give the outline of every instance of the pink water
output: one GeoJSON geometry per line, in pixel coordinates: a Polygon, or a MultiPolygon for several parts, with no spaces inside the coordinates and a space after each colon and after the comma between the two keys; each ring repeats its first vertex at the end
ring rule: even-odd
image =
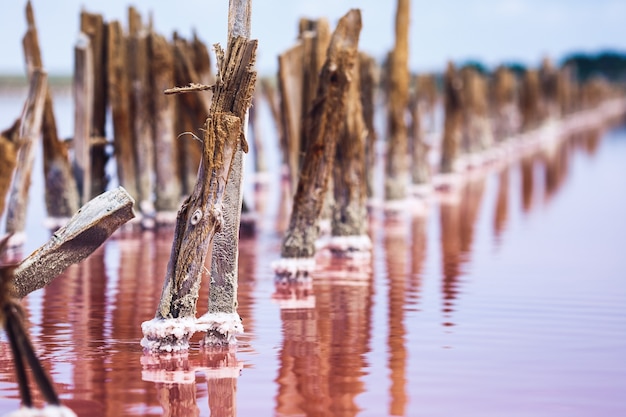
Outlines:
{"type": "MultiPolygon", "coordinates": [[[[573,139],[549,154],[538,154],[466,184],[459,205],[432,203],[427,214],[388,219],[376,208],[370,219],[374,258],[364,272],[336,260],[323,259],[324,270],[315,275],[311,287],[285,288],[275,284],[270,262],[278,258],[284,217],[280,211],[278,191],[271,187],[257,203],[259,216],[257,236],[240,241],[239,311],[246,330],[235,353],[202,353],[195,342],[189,355],[155,360],[140,350],[141,323],[154,317],[171,245],[171,234],[116,235],[80,265],[71,267],[51,285],[26,297],[32,338],[47,370],[52,376],[63,400],[82,416],[162,415],[173,416],[547,416],[617,416],[626,414],[626,127],[573,139]]],[[[19,408],[19,396],[5,335],[0,336],[0,415],[19,408]]],[[[200,314],[206,310],[206,289],[199,304],[200,314]]],[[[46,238],[37,224],[35,241],[46,238]]]]}

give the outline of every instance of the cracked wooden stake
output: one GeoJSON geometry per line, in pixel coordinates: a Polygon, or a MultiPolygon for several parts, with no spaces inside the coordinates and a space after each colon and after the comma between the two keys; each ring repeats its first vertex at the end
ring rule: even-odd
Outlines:
{"type": "MultiPolygon", "coordinates": [[[[216,234],[212,252],[211,267],[211,275],[208,308],[209,315],[226,315],[226,320],[232,328],[241,328],[241,320],[237,312],[238,259],[239,253],[238,247],[243,194],[243,153],[248,151],[247,144],[243,150],[239,141],[225,190],[223,214],[224,214],[224,227],[216,234]]],[[[251,0],[230,0],[229,7],[228,25],[229,29],[228,38],[230,43],[236,37],[247,41],[250,37],[251,0]]],[[[223,332],[218,329],[210,329],[205,338],[205,345],[227,345],[230,341],[231,331],[223,332]]],[[[248,122],[248,111],[251,101],[247,105],[224,109],[232,111],[242,122],[242,136],[247,132],[248,122]]],[[[212,110],[220,105],[219,91],[215,90],[213,100],[212,110]]],[[[249,91],[244,92],[249,94],[250,101],[256,84],[252,84],[249,91]]],[[[246,70],[256,79],[256,74],[251,67],[246,70]]],[[[239,93],[233,91],[228,93],[236,99],[239,93]]],[[[220,70],[217,78],[224,77],[225,73],[220,70]]],[[[231,53],[229,44],[229,54],[231,53]]]]}
{"type": "MultiPolygon", "coordinates": [[[[217,45],[219,74],[209,115],[204,129],[203,152],[197,180],[193,191],[183,204],[178,213],[173,243],[160,302],[154,319],[142,324],[143,336],[142,345],[151,350],[187,350],[190,336],[198,329],[210,330],[211,326],[197,326],[195,322],[196,307],[207,251],[216,233],[229,225],[222,217],[222,207],[226,193],[225,189],[237,148],[247,149],[243,129],[242,117],[250,105],[256,81],[256,73],[253,69],[255,58],[257,42],[240,37],[230,39],[227,54],[217,45]]],[[[234,241],[228,241],[225,246],[234,246],[234,241]]]]}
{"type": "Polygon", "coordinates": [[[72,264],[79,262],[88,256],[96,249],[116,230],[123,224],[134,217],[132,207],[134,203],[133,198],[120,186],[119,188],[104,193],[96,197],[84,205],[69,221],[67,225],[56,231],[47,243],[23,260],[15,271],[15,282],[16,296],[21,299],[30,293],[47,285],[56,277],[72,264]]]}
{"type": "Polygon", "coordinates": [[[321,71],[317,94],[305,123],[310,140],[300,175],[289,226],[282,243],[281,258],[312,258],[315,252],[315,245],[319,232],[318,221],[326,194],[329,175],[334,162],[336,143],[345,119],[348,91],[358,57],[358,44],[361,27],[361,12],[355,8],[341,18],[332,36],[325,63],[321,71]]]}
{"type": "Polygon", "coordinates": [[[47,91],[47,73],[37,69],[31,74],[29,93],[23,110],[19,132],[19,148],[17,156],[17,167],[15,171],[9,194],[6,221],[6,232],[13,235],[11,245],[20,246],[25,238],[24,233],[26,222],[26,216],[28,204],[28,193],[31,181],[31,173],[33,166],[37,147],[36,143],[40,138],[45,100],[47,91]]]}

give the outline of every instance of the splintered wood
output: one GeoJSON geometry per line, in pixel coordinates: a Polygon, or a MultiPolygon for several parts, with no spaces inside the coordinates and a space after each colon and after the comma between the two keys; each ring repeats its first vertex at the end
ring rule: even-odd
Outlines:
{"type": "Polygon", "coordinates": [[[226,54],[218,45],[217,50],[219,72],[211,107],[204,129],[202,158],[196,184],[193,191],[183,204],[178,213],[173,243],[160,302],[154,320],[143,324],[144,340],[141,344],[152,350],[187,349],[188,339],[195,330],[161,332],[163,320],[171,319],[178,320],[195,318],[199,287],[205,270],[204,264],[208,249],[215,235],[223,225],[222,207],[225,189],[234,155],[238,146],[247,151],[242,118],[250,106],[256,80],[256,73],[253,69],[257,45],[256,41],[238,37],[231,39],[226,54]]]}
{"type": "Polygon", "coordinates": [[[300,175],[289,226],[284,238],[281,252],[282,258],[311,258],[315,252],[315,242],[319,233],[318,220],[327,190],[328,179],[334,162],[336,143],[344,123],[347,106],[348,93],[358,57],[357,49],[361,26],[361,15],[359,10],[354,9],[341,18],[331,39],[325,63],[321,71],[316,98],[305,121],[305,128],[308,132],[309,142],[300,175]]]}

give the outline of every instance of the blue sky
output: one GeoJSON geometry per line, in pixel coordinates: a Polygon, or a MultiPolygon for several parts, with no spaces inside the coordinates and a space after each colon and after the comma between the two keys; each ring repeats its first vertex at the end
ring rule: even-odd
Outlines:
{"type": "MultiPolygon", "coordinates": [[[[415,71],[441,70],[449,59],[457,61],[476,59],[492,65],[507,61],[516,61],[535,66],[546,55],[558,59],[570,51],[592,52],[607,48],[626,51],[626,0],[443,0],[417,1],[413,0],[411,14],[410,66],[415,71]]],[[[50,73],[71,73],[73,65],[73,46],[77,35],[81,6],[91,12],[102,13],[107,20],[120,19],[126,25],[127,5],[133,3],[146,17],[151,11],[157,31],[168,36],[175,30],[187,37],[194,28],[206,43],[225,42],[228,0],[136,0],[131,2],[119,0],[98,1],[84,0],[34,0],[35,15],[40,35],[44,64],[50,73]]],[[[380,59],[393,46],[393,29],[395,1],[373,0],[253,0],[252,35],[259,40],[258,68],[264,74],[275,72],[277,55],[292,45],[296,35],[298,17],[328,17],[332,25],[351,8],[362,9],[364,26],[361,36],[361,48],[380,59]]],[[[24,1],[4,0],[0,16],[0,73],[20,73],[24,71],[21,39],[25,31],[24,1]]]]}

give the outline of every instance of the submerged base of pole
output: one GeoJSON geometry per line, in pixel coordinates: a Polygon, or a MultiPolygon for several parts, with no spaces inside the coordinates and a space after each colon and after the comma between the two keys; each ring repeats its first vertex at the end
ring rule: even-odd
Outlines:
{"type": "Polygon", "coordinates": [[[198,325],[207,333],[201,344],[205,347],[228,347],[235,346],[237,341],[236,336],[243,333],[244,330],[240,316],[236,313],[206,313],[197,320],[198,325]]]}
{"type": "Polygon", "coordinates": [[[141,341],[141,346],[145,349],[152,352],[181,352],[189,350],[189,341],[195,332],[206,332],[207,335],[202,343],[205,346],[214,346],[218,347],[229,346],[235,346],[237,341],[236,336],[243,333],[243,327],[241,319],[237,313],[208,313],[198,318],[182,318],[168,319],[156,318],[142,323],[142,331],[144,335],[141,341]]]}
{"type": "Polygon", "coordinates": [[[308,258],[281,258],[271,264],[275,272],[275,281],[285,283],[294,283],[308,280],[315,267],[315,258],[312,257],[308,258]]]}

